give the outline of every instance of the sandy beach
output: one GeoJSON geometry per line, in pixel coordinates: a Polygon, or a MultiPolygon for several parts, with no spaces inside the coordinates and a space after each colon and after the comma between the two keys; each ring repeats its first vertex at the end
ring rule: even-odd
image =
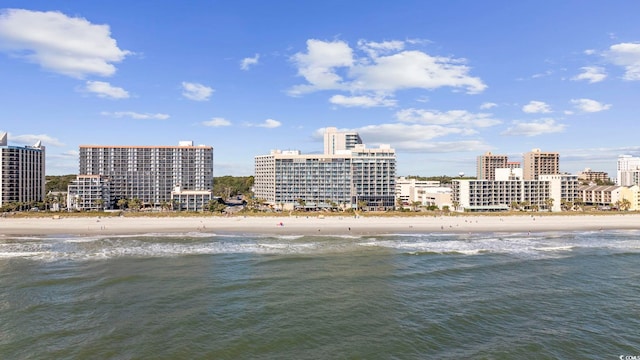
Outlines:
{"type": "Polygon", "coordinates": [[[333,216],[329,217],[309,216],[293,216],[253,217],[249,216],[221,217],[86,217],[0,218],[0,234],[5,236],[18,235],[81,235],[110,234],[185,233],[193,232],[300,235],[319,234],[351,234],[355,235],[438,232],[474,233],[481,232],[532,232],[585,230],[640,229],[640,214],[584,215],[569,215],[539,216],[526,214],[513,216],[431,216],[417,217],[333,216]]]}

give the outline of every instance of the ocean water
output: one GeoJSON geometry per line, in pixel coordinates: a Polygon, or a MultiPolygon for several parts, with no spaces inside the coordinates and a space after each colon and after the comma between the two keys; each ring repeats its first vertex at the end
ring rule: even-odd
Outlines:
{"type": "Polygon", "coordinates": [[[640,359],[640,231],[586,232],[453,234],[391,234],[376,236],[268,236],[195,233],[166,235],[79,237],[0,237],[0,359],[589,359],[640,359]]]}

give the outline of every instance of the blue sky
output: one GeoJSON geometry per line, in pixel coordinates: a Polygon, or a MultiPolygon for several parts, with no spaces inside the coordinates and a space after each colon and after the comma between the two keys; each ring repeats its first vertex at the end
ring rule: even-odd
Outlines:
{"type": "Polygon", "coordinates": [[[621,154],[640,156],[637,121],[640,113],[640,2],[630,1],[335,1],[118,1],[47,1],[4,0],[0,5],[0,131],[9,132],[9,145],[31,145],[40,139],[47,148],[47,175],[78,173],[78,145],[175,145],[182,140],[214,146],[214,175],[253,175],[253,157],[274,149],[298,149],[305,153],[322,152],[322,129],[329,126],[358,131],[367,145],[389,144],[397,150],[398,175],[455,175],[460,172],[475,175],[475,158],[487,151],[509,155],[511,161],[521,161],[522,154],[534,148],[560,152],[561,171],[574,173],[588,167],[615,176],[616,158],[621,154]]]}

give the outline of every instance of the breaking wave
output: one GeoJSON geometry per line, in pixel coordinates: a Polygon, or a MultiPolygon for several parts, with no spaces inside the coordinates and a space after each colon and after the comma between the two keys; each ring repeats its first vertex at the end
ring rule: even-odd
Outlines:
{"type": "Polygon", "coordinates": [[[336,236],[268,235],[258,236],[232,235],[219,235],[207,233],[157,234],[114,236],[66,237],[12,237],[0,238],[0,258],[24,258],[43,261],[108,259],[122,257],[170,257],[190,255],[245,254],[270,254],[277,255],[300,254],[307,255],[372,251],[396,252],[400,254],[423,255],[440,254],[470,256],[479,256],[487,254],[503,254],[512,256],[541,258],[567,256],[576,251],[604,251],[610,253],[640,253],[640,231],[606,231],[595,232],[518,233],[454,234],[391,234],[380,236],[336,236]]]}

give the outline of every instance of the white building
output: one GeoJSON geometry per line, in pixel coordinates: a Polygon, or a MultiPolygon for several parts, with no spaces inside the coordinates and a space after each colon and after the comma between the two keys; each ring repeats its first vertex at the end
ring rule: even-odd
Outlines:
{"type": "Polygon", "coordinates": [[[301,154],[298,150],[290,151],[272,150],[269,155],[260,155],[255,157],[254,193],[257,198],[265,200],[268,204],[285,209],[300,207],[311,209],[334,207],[360,207],[362,203],[367,210],[387,210],[395,208],[395,182],[396,160],[395,150],[388,145],[382,145],[378,148],[371,149],[360,143],[358,134],[336,132],[334,128],[328,128],[329,136],[325,136],[325,154],[301,154]]]}
{"type": "Polygon", "coordinates": [[[445,206],[451,208],[452,204],[451,194],[453,190],[449,187],[441,187],[439,181],[432,181],[412,179],[408,179],[404,177],[400,177],[396,179],[396,202],[401,203],[403,208],[412,208],[414,203],[418,203],[422,206],[436,206],[441,209],[445,206]]]}
{"type": "Polygon", "coordinates": [[[561,211],[562,200],[573,201],[579,196],[577,175],[555,174],[557,175],[539,175],[539,180],[522,180],[518,179],[508,180],[453,180],[453,201],[457,206],[458,211],[503,211],[508,210],[514,206],[523,207],[527,209],[533,209],[557,211],[561,211]]]}
{"type": "Polygon", "coordinates": [[[8,145],[7,132],[0,135],[0,206],[12,203],[19,203],[25,206],[38,202],[44,201],[45,195],[45,148],[39,140],[35,145],[21,147],[8,145]]]}
{"type": "MultiPolygon", "coordinates": [[[[68,202],[73,201],[75,194],[71,196],[74,191],[96,191],[100,185],[89,182],[83,177],[87,175],[99,176],[109,187],[103,194],[104,208],[109,209],[116,208],[118,200],[123,199],[129,200],[139,199],[143,207],[160,207],[173,204],[176,199],[180,201],[184,200],[190,203],[179,203],[179,208],[201,210],[207,207],[208,203],[212,198],[213,180],[213,147],[202,145],[194,146],[192,141],[182,141],[176,146],[107,146],[85,145],[80,146],[80,162],[78,179],[70,187],[68,202]],[[188,193],[195,191],[203,194],[188,193]],[[194,200],[196,205],[191,204],[194,200]]],[[[80,205],[92,205],[82,201],[80,205]]],[[[90,209],[93,207],[89,206],[81,209],[90,209]]]]}
{"type": "Polygon", "coordinates": [[[634,157],[630,155],[619,155],[617,162],[617,172],[616,185],[621,186],[625,186],[640,185],[640,157],[634,157]]]}

